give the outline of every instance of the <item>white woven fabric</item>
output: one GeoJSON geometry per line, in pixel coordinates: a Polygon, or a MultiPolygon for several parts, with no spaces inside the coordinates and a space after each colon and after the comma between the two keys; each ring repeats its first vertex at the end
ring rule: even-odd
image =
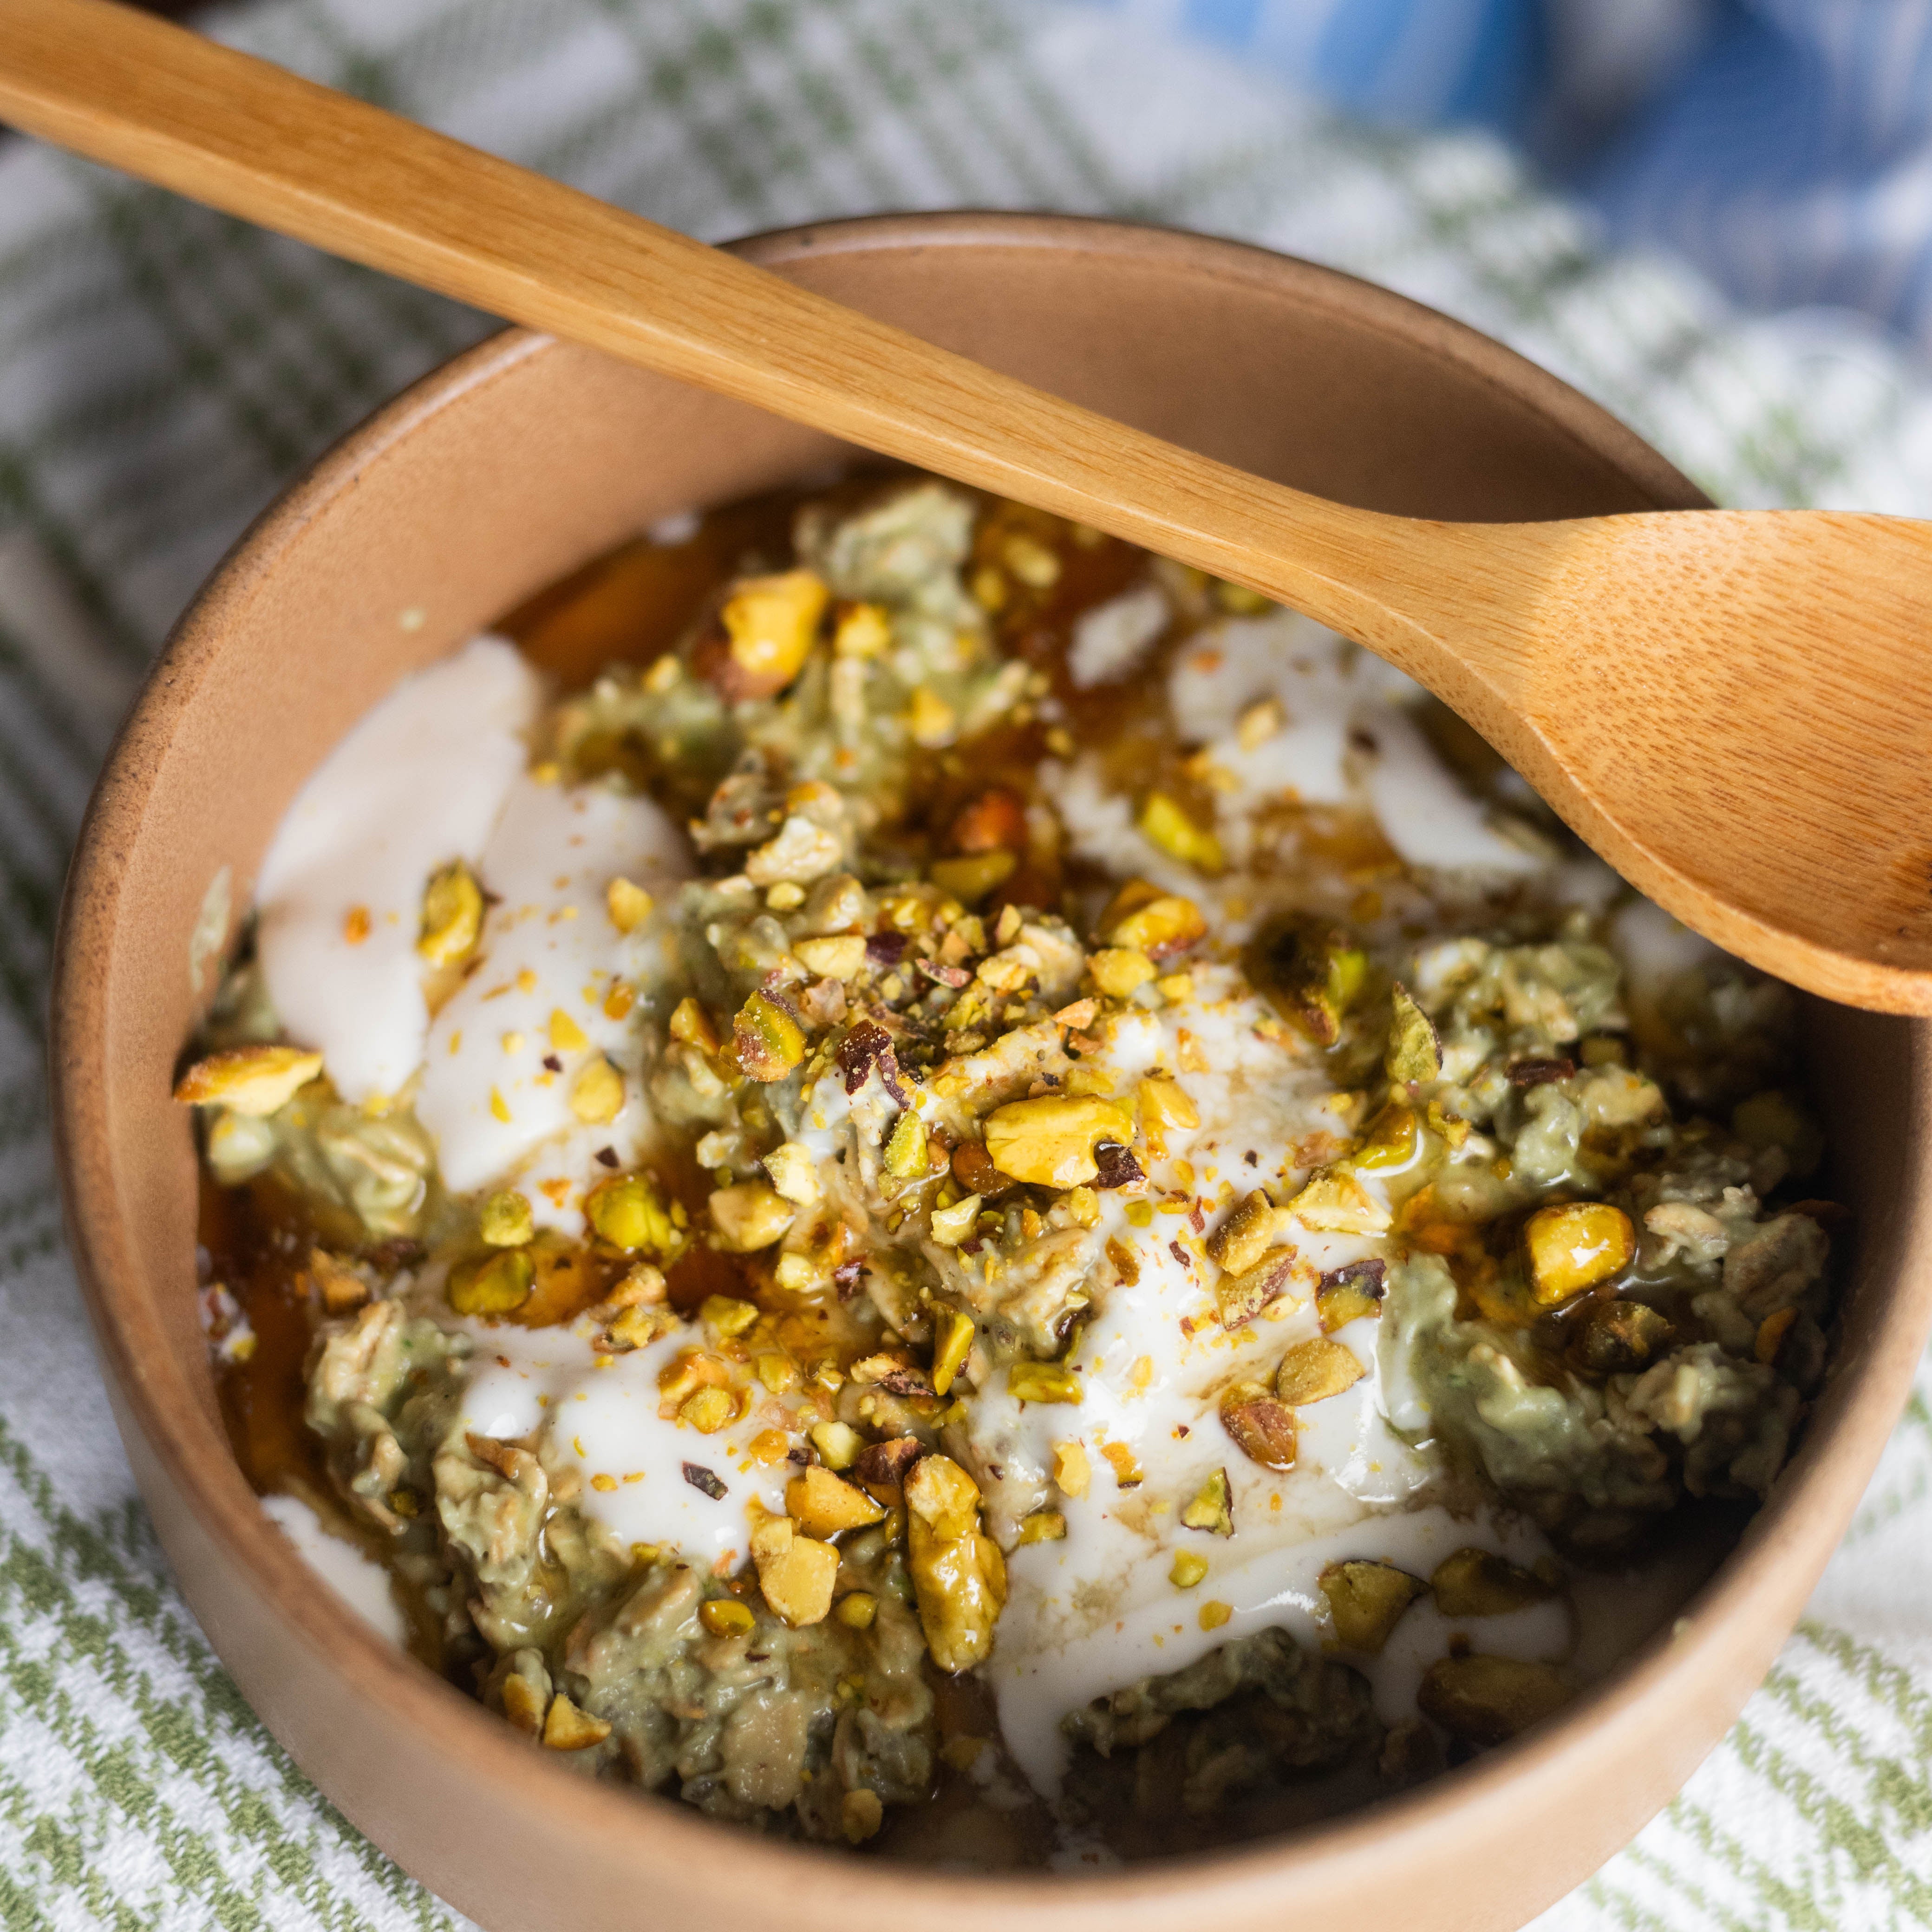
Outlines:
{"type": "MultiPolygon", "coordinates": [[[[458,1923],[323,1804],[243,1706],[172,1591],[114,1438],[59,1239],[39,1043],[61,868],[94,769],[142,667],[196,584],[276,488],[386,394],[482,331],[482,319],[21,143],[0,154],[0,1922],[9,1928],[388,1929],[458,1923]]],[[[976,204],[1120,213],[1251,238],[1380,279],[1502,336],[1619,411],[1723,500],[1932,511],[1932,393],[1868,337],[1814,317],[1742,325],[1685,266],[1598,254],[1576,214],[1531,190],[1499,148],[1479,137],[1410,140],[1348,130],[1218,57],[1101,13],[981,0],[269,0],[223,19],[236,40],[706,237],[874,208],[976,204]]],[[[1807,1623],[1730,1738],[1638,1844],[1542,1922],[1547,1929],[1903,1928],[1932,1920],[1932,1625],[1926,1547],[1932,1426],[1924,1384],[1807,1623]]]]}

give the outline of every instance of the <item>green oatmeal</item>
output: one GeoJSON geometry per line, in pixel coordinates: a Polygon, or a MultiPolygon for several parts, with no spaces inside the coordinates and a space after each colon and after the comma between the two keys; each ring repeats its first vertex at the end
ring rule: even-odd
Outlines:
{"type": "Polygon", "coordinates": [[[1375,1800],[1542,1722],[1673,1613],[1774,1483],[1827,1365],[1833,1299],[1821,1136],[1793,1080],[1789,992],[1689,935],[1594,861],[1466,728],[1376,659],[1294,614],[1058,518],[920,478],[868,476],[664,525],[397,686],[307,781],[260,868],[251,927],[180,1078],[205,1149],[203,1305],[236,1450],[282,1526],[364,1613],[562,1764],[766,1831],[920,1858],[1077,1868],[1237,1840],[1375,1800]]]}

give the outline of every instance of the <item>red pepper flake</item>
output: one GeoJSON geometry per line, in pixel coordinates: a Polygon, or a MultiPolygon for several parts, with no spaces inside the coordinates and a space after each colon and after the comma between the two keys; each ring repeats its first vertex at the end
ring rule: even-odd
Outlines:
{"type": "Polygon", "coordinates": [[[1178,1262],[1184,1268],[1191,1268],[1192,1262],[1189,1255],[1177,1239],[1168,1244],[1170,1252],[1178,1262]]]}

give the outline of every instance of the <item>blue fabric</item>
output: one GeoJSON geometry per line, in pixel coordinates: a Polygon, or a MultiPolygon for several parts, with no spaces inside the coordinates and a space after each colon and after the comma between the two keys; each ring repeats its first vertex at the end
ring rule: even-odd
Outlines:
{"type": "Polygon", "coordinates": [[[1405,127],[1480,122],[1513,136],[1582,194],[1619,242],[1663,247],[1689,257],[1744,304],[1768,310],[1825,304],[1861,310],[1925,353],[1932,353],[1932,0],[1112,0],[1118,8],[1240,53],[1350,113],[1405,127]]]}

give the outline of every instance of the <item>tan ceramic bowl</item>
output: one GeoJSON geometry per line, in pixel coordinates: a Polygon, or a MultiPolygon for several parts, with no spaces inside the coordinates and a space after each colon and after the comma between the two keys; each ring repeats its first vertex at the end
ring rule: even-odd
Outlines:
{"type": "MultiPolygon", "coordinates": [[[[825,438],[556,342],[512,331],[460,357],[378,413],[295,484],[241,543],[185,616],[124,730],[94,800],[68,886],[53,1017],[57,1112],[70,1237],[128,1450],[184,1592],[244,1694],[328,1796],[408,1870],[490,1928],[783,1926],[790,1932],[910,1923],[925,1932],[1126,1932],[1186,1921],[1224,1931],[1352,1922],[1364,1906],[1417,1931],[1514,1928],[1588,1875],[1676,1792],[1760,1681],[1848,1520],[1900,1408],[1932,1312],[1932,1027],[1812,1005],[1808,1024],[1845,1198],[1859,1232],[1833,1374],[1773,1498],[1678,1626],[1535,1736],[1366,1813],[1275,1842],[1118,1876],[999,1877],[896,1866],[770,1842],[710,1823],[691,1809],[573,1777],[363,1627],[330,1598],[263,1516],[231,1458],[219,1422],[194,1298],[195,1169],[188,1120],[168,1099],[170,1074],[214,976],[190,971],[190,939],[218,876],[242,910],[260,855],[290,798],[332,742],[400,676],[657,518],[772,485],[834,454],[825,438]]],[[[1083,403],[1280,481],[1374,508],[1445,518],[1502,520],[1699,505],[1696,489],[1632,434],[1546,374],[1445,319],[1335,273],[1224,242],[1064,219],[962,215],[860,221],[764,238],[743,252],[814,287],[1083,403]]]]}

